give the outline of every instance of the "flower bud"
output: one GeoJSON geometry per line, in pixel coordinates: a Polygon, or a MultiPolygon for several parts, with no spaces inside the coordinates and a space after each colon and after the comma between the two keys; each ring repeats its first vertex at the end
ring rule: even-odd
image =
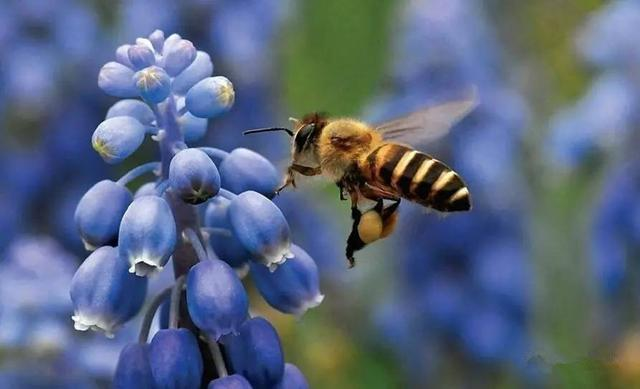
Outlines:
{"type": "Polygon", "coordinates": [[[151,43],[152,43],[153,47],[158,53],[162,52],[165,39],[164,32],[161,30],[157,29],[151,33],[148,38],[151,43]]]}
{"type": "Polygon", "coordinates": [[[100,124],[93,133],[92,140],[93,147],[107,163],[115,164],[120,162],[135,152],[144,140],[145,134],[145,127],[137,120],[129,116],[120,116],[107,119],[100,124]]]}
{"type": "Polygon", "coordinates": [[[123,99],[125,100],[120,100],[110,107],[106,115],[106,119],[122,116],[129,116],[134,118],[144,125],[150,125],[155,119],[154,113],[148,105],[140,100],[132,99],[123,99]]]}
{"type": "Polygon", "coordinates": [[[203,79],[190,88],[186,95],[186,107],[194,116],[206,118],[211,118],[216,116],[229,110],[234,103],[235,95],[232,83],[226,78],[221,76],[209,77],[203,79]]]}
{"type": "Polygon", "coordinates": [[[157,66],[150,66],[135,73],[134,77],[135,81],[135,84],[140,95],[144,100],[153,103],[160,103],[166,99],[170,92],[170,86],[171,82],[169,77],[165,70],[157,66]]]}
{"type": "Polygon", "coordinates": [[[295,256],[278,266],[276,270],[271,272],[262,264],[250,262],[252,277],[259,291],[269,305],[281,312],[301,316],[307,309],[315,307],[321,303],[324,297],[319,290],[319,278],[318,269],[314,261],[306,252],[296,245],[292,245],[291,250],[295,256]]]}
{"type": "Polygon", "coordinates": [[[119,247],[121,259],[130,264],[130,272],[140,276],[145,276],[161,270],[168,261],[174,250],[176,243],[176,227],[174,218],[170,208],[163,198],[156,196],[143,196],[134,200],[125,212],[120,225],[119,234],[119,247]]]}
{"type": "Polygon", "coordinates": [[[231,227],[228,216],[228,208],[231,201],[220,196],[217,196],[209,201],[205,212],[204,223],[205,227],[210,227],[228,230],[230,235],[223,235],[220,233],[212,233],[209,240],[214,251],[219,258],[234,268],[240,268],[251,259],[251,253],[248,252],[236,236],[231,227]]]}
{"type": "Polygon", "coordinates": [[[131,274],[127,271],[127,264],[118,255],[118,249],[110,246],[103,246],[92,253],[80,266],[74,275],[71,284],[70,295],[74,308],[73,318],[77,330],[97,329],[105,331],[109,337],[115,329],[133,317],[141,308],[144,302],[147,288],[147,280],[131,274]]]}
{"type": "Polygon", "coordinates": [[[255,317],[245,322],[241,327],[238,335],[227,335],[222,340],[229,361],[234,372],[242,375],[256,388],[267,388],[272,387],[281,381],[284,373],[284,359],[280,340],[273,326],[266,319],[259,317],[255,317]]]}
{"type": "Polygon", "coordinates": [[[153,386],[153,376],[152,378],[149,362],[148,345],[141,343],[132,343],[125,346],[122,350],[119,357],[113,381],[113,389],[150,388],[153,386]]]}
{"type": "Polygon", "coordinates": [[[138,92],[133,77],[134,73],[132,69],[120,63],[111,61],[105,64],[101,69],[99,73],[98,82],[99,87],[106,93],[115,97],[121,97],[125,98],[138,96],[138,92]]]}
{"type": "Polygon", "coordinates": [[[187,329],[180,328],[178,329],[169,329],[159,330],[150,342],[149,351],[149,362],[155,386],[160,389],[167,388],[186,389],[199,388],[203,371],[203,364],[197,341],[194,335],[187,329]]]}
{"type": "Polygon", "coordinates": [[[154,182],[149,182],[140,186],[134,194],[134,199],[136,199],[143,196],[153,195],[157,195],[156,188],[156,183],[154,182]]]}
{"type": "Polygon", "coordinates": [[[84,244],[87,249],[91,249],[116,242],[121,219],[132,200],[132,196],[129,190],[124,186],[109,180],[104,180],[97,183],[88,190],[80,200],[75,211],[74,219],[84,244]]]}
{"type": "Polygon", "coordinates": [[[132,69],[133,69],[133,63],[132,65],[129,59],[128,52],[128,51],[131,46],[130,44],[125,44],[123,45],[122,45],[117,48],[115,53],[116,61],[121,64],[132,69]]]}
{"type": "Polygon", "coordinates": [[[240,194],[232,201],[229,207],[229,220],[234,233],[247,251],[251,253],[254,259],[274,270],[276,266],[284,262],[287,258],[292,256],[290,249],[290,231],[286,220],[279,208],[268,199],[257,192],[248,191],[240,194]]]}
{"type": "Polygon", "coordinates": [[[195,142],[202,139],[206,133],[207,129],[208,121],[206,118],[200,118],[193,116],[191,113],[187,112],[178,119],[184,138],[185,142],[189,143],[191,142],[195,142]]]}
{"type": "Polygon", "coordinates": [[[220,189],[220,177],[216,166],[206,153],[198,149],[192,148],[187,148],[179,152],[172,158],[169,169],[169,180],[172,190],[175,191],[182,200],[190,204],[201,204],[217,194],[220,189]]]}
{"type": "Polygon", "coordinates": [[[128,50],[128,54],[129,60],[135,70],[140,70],[150,66],[155,65],[155,55],[152,49],[146,46],[142,45],[131,45],[128,50]]]}
{"type": "Polygon", "coordinates": [[[248,297],[242,284],[231,267],[220,260],[211,259],[199,263],[192,267],[189,273],[186,292],[188,309],[190,315],[195,325],[216,341],[222,336],[231,333],[237,333],[240,326],[248,316],[248,297]]]}
{"type": "Polygon", "coordinates": [[[286,363],[285,365],[283,378],[279,384],[274,388],[279,389],[308,389],[309,385],[306,379],[301,371],[294,365],[290,363],[286,363]]]}
{"type": "Polygon", "coordinates": [[[281,180],[278,172],[271,162],[261,155],[251,150],[244,148],[236,148],[220,163],[220,171],[223,187],[228,190],[235,193],[240,193],[250,190],[255,191],[271,199],[275,194],[275,190],[279,185],[281,180]]]}
{"type": "Polygon", "coordinates": [[[175,42],[166,41],[164,46],[163,53],[163,67],[169,75],[175,77],[188,67],[194,60],[196,56],[196,50],[191,41],[185,39],[181,39],[175,42]]]}
{"type": "Polygon", "coordinates": [[[173,91],[179,94],[185,94],[190,88],[203,79],[210,76],[213,72],[213,65],[209,55],[202,51],[197,51],[196,57],[192,63],[178,75],[177,75],[173,81],[172,86],[173,91]]]}
{"type": "Polygon", "coordinates": [[[218,378],[210,382],[207,389],[252,389],[251,384],[242,376],[238,374],[234,374],[229,376],[218,378]]]}

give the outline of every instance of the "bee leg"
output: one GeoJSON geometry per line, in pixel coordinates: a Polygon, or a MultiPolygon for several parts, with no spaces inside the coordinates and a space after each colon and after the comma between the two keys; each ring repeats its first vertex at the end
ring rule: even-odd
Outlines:
{"type": "Polygon", "coordinates": [[[352,229],[349,236],[347,240],[346,253],[346,257],[349,263],[349,268],[353,268],[355,264],[354,252],[359,250],[363,248],[366,244],[362,240],[359,235],[358,230],[358,226],[360,222],[362,214],[360,210],[356,207],[351,207],[351,214],[353,221],[352,229]]]}
{"type": "Polygon", "coordinates": [[[344,191],[345,188],[343,182],[341,181],[337,182],[336,181],[337,188],[338,186],[340,199],[342,201],[346,200],[345,194],[344,191]]]}
{"type": "Polygon", "coordinates": [[[383,209],[380,213],[382,220],[382,230],[380,238],[384,238],[390,235],[394,230],[397,223],[398,216],[398,212],[397,210],[400,204],[400,199],[394,202],[394,203],[383,209]]]}
{"type": "Polygon", "coordinates": [[[291,167],[289,167],[283,183],[280,187],[275,190],[275,194],[279,196],[280,192],[290,185],[294,187],[295,188],[296,187],[294,173],[294,169],[291,167]]]}

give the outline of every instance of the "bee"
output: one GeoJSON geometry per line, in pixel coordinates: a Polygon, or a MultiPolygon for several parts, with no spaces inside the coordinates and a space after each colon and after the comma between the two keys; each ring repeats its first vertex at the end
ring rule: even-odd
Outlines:
{"type": "Polygon", "coordinates": [[[265,128],[244,131],[245,134],[275,131],[283,131],[291,136],[291,160],[282,186],[277,189],[276,194],[289,186],[296,186],[296,175],[310,176],[323,175],[337,184],[342,201],[349,195],[351,202],[352,229],[348,238],[345,252],[350,268],[355,265],[354,253],[369,244],[391,234],[397,222],[397,211],[402,198],[441,212],[469,211],[471,207],[470,193],[462,178],[448,166],[434,157],[415,149],[412,145],[420,145],[443,136],[455,124],[475,108],[476,102],[475,92],[469,97],[427,107],[403,117],[379,124],[370,124],[351,118],[333,118],[317,113],[307,115],[301,120],[293,119],[293,130],[281,127],[265,128]],[[367,200],[376,204],[363,212],[359,207],[367,200]]]}

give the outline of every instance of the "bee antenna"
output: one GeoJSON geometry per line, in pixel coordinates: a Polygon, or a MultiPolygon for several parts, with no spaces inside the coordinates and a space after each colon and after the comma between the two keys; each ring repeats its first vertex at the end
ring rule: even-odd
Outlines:
{"type": "Polygon", "coordinates": [[[290,129],[281,127],[275,127],[271,128],[262,128],[247,130],[243,132],[243,135],[253,134],[257,133],[268,132],[282,131],[286,132],[289,136],[293,137],[295,135],[294,134],[290,129]]]}

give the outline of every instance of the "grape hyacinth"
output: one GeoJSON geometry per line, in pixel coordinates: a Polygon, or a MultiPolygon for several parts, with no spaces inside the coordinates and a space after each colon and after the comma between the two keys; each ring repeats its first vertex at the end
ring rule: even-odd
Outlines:
{"type": "Polygon", "coordinates": [[[121,99],[108,110],[105,120],[97,126],[92,139],[93,147],[107,163],[117,164],[135,153],[148,135],[159,147],[160,161],[145,163],[133,169],[117,181],[103,180],[96,184],[83,196],[76,209],[75,222],[87,249],[94,250],[79,268],[73,279],[71,290],[76,328],[102,330],[110,335],[141,310],[147,290],[147,279],[155,277],[171,262],[176,282],[149,299],[145,309],[138,342],[127,345],[121,352],[114,379],[116,388],[149,387],[167,388],[222,387],[307,387],[305,378],[295,366],[285,363],[278,334],[266,319],[250,317],[248,296],[241,279],[247,270],[254,274],[260,292],[276,310],[299,315],[321,302],[318,269],[311,257],[299,247],[292,244],[289,226],[280,209],[270,200],[280,180],[275,167],[261,155],[243,148],[228,152],[212,147],[189,147],[188,143],[203,138],[209,120],[231,109],[236,96],[231,81],[221,76],[214,76],[210,57],[176,34],[166,37],[157,29],[149,36],[119,47],[113,60],[100,69],[97,85],[108,94],[121,99]],[[151,334],[151,323],[160,305],[169,315],[161,330],[151,334]],[[133,194],[126,186],[144,176],[154,176],[133,194]],[[205,210],[204,225],[200,224],[200,213],[205,210]],[[258,355],[250,351],[261,349],[258,355]]]}

